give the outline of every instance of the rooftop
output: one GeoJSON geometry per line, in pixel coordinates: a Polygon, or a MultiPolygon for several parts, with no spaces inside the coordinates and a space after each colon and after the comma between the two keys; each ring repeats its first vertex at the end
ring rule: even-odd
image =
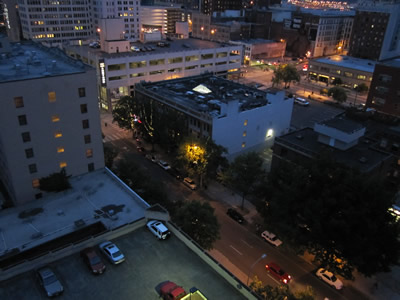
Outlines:
{"type": "Polygon", "coordinates": [[[394,58],[396,59],[387,60],[389,61],[384,61],[379,64],[381,64],[397,68],[400,68],[400,58],[394,58]]]}
{"type": "Polygon", "coordinates": [[[373,148],[375,142],[367,137],[363,137],[357,145],[347,150],[343,151],[318,142],[318,133],[311,128],[307,127],[297,131],[292,132],[280,137],[276,138],[275,142],[280,143],[305,154],[310,157],[315,157],[319,154],[325,151],[329,151],[334,159],[347,166],[358,169],[362,172],[369,172],[386,160],[390,158],[392,154],[373,148]]]}
{"type": "Polygon", "coordinates": [[[238,42],[250,44],[257,44],[274,43],[281,43],[279,42],[274,40],[260,39],[250,39],[246,40],[240,40],[235,42],[238,42]]]}
{"type": "Polygon", "coordinates": [[[352,69],[373,73],[375,66],[377,63],[376,61],[365,59],[356,58],[348,56],[340,55],[329,56],[331,57],[313,59],[312,61],[314,61],[331,65],[352,69]]]}
{"type": "Polygon", "coordinates": [[[238,101],[239,105],[240,111],[248,110],[267,105],[268,104],[267,95],[268,91],[263,91],[240,84],[218,77],[213,76],[209,74],[151,83],[144,83],[136,85],[138,90],[143,89],[152,94],[158,98],[165,98],[169,102],[174,101],[176,106],[181,106],[190,108],[195,111],[210,115],[212,117],[223,117],[226,111],[225,107],[228,102],[233,101],[238,101]]]}
{"type": "Polygon", "coordinates": [[[47,77],[71,74],[83,72],[90,67],[86,66],[81,62],[70,58],[57,48],[49,48],[37,43],[27,41],[27,42],[11,44],[11,52],[2,54],[0,58],[0,83],[21,80],[33,79],[47,77]]]}
{"type": "Polygon", "coordinates": [[[344,117],[335,117],[330,119],[329,119],[320,123],[322,125],[337,129],[346,133],[350,134],[360,130],[365,127],[364,126],[357,122],[351,120],[344,117]]]}
{"type": "Polygon", "coordinates": [[[81,220],[87,225],[94,224],[100,220],[109,230],[139,219],[143,218],[148,204],[107,169],[101,169],[76,177],[72,177],[70,181],[72,188],[61,193],[54,194],[18,207],[0,211],[0,227],[3,241],[0,245],[0,256],[11,249],[17,248],[21,250],[26,250],[76,230],[76,221],[81,220]]]}

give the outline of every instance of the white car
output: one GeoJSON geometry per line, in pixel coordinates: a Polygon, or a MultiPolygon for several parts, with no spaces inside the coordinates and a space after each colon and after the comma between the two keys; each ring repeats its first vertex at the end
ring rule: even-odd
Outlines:
{"type": "Polygon", "coordinates": [[[281,245],[283,243],[282,241],[278,239],[276,235],[267,231],[265,231],[261,233],[261,237],[265,239],[268,242],[277,247],[281,245]]]}
{"type": "Polygon", "coordinates": [[[337,278],[334,274],[323,268],[320,268],[316,273],[317,277],[324,281],[325,282],[339,290],[343,288],[343,284],[340,279],[337,278]]]}
{"type": "Polygon", "coordinates": [[[309,106],[309,102],[306,100],[302,98],[298,97],[297,96],[294,100],[294,102],[302,106],[309,106]]]}
{"type": "Polygon", "coordinates": [[[165,170],[169,170],[171,168],[169,164],[166,162],[162,160],[159,160],[158,163],[158,165],[164,169],[165,170]]]}
{"type": "Polygon", "coordinates": [[[125,261],[125,257],[124,256],[116,245],[109,241],[108,241],[101,243],[99,246],[99,248],[104,255],[109,259],[111,263],[116,264],[123,263],[121,262],[125,261]]]}
{"type": "Polygon", "coordinates": [[[191,190],[195,190],[197,187],[195,183],[191,178],[187,177],[185,177],[183,181],[183,184],[190,188],[191,190]]]}
{"type": "Polygon", "coordinates": [[[170,236],[170,232],[166,226],[160,221],[156,220],[152,220],[147,223],[147,227],[159,240],[163,240],[168,238],[170,236]]]}

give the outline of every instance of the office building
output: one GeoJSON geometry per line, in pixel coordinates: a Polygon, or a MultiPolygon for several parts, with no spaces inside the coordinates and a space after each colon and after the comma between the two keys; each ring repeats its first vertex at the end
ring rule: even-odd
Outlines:
{"type": "Polygon", "coordinates": [[[21,204],[41,197],[45,192],[41,191],[39,180],[64,169],[68,175],[76,176],[104,167],[104,161],[96,83],[96,72],[94,68],[85,65],[68,57],[56,48],[47,48],[34,43],[9,44],[6,37],[2,37],[0,44],[1,55],[0,72],[1,108],[0,113],[0,178],[6,191],[6,199],[15,205],[21,204]]]}

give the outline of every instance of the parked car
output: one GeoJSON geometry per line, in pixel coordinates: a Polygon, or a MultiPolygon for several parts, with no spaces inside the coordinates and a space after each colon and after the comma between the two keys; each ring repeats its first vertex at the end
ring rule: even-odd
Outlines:
{"type": "Polygon", "coordinates": [[[323,268],[321,268],[316,272],[316,276],[325,282],[339,290],[343,288],[343,284],[340,279],[337,278],[334,274],[323,268]]]}
{"type": "Polygon", "coordinates": [[[159,240],[163,240],[168,238],[171,234],[167,227],[160,221],[156,220],[152,220],[147,223],[147,227],[159,240]]]}
{"type": "Polygon", "coordinates": [[[156,157],[155,155],[147,154],[146,153],[145,157],[155,163],[157,162],[156,157]]]}
{"type": "Polygon", "coordinates": [[[45,268],[42,268],[37,271],[37,275],[40,285],[42,286],[46,293],[48,297],[54,297],[63,293],[64,289],[61,283],[58,279],[53,271],[48,267],[43,267],[45,268]]]}
{"type": "Polygon", "coordinates": [[[138,146],[136,147],[139,152],[145,153],[146,152],[145,148],[141,146],[138,146]]]}
{"type": "Polygon", "coordinates": [[[280,266],[273,262],[271,262],[265,266],[267,271],[276,278],[280,281],[284,283],[284,284],[288,284],[290,282],[291,278],[291,276],[284,271],[280,266]]]}
{"type": "Polygon", "coordinates": [[[159,160],[158,163],[158,165],[164,169],[165,170],[169,170],[171,168],[169,164],[166,162],[162,160],[159,160]]]}
{"type": "Polygon", "coordinates": [[[265,239],[265,241],[266,241],[277,247],[281,245],[282,245],[283,242],[282,241],[278,239],[276,235],[270,232],[266,231],[265,231],[261,233],[261,237],[265,239]]]}
{"type": "Polygon", "coordinates": [[[95,250],[95,249],[90,247],[85,249],[80,252],[82,259],[92,272],[94,274],[102,274],[105,270],[106,267],[100,257],[95,250]]]}
{"type": "Polygon", "coordinates": [[[181,173],[175,168],[171,168],[167,170],[169,174],[177,179],[181,179],[183,177],[181,173]]]}
{"type": "Polygon", "coordinates": [[[196,190],[197,187],[195,183],[191,178],[187,177],[185,177],[183,181],[184,185],[185,185],[191,189],[192,190],[196,190]]]}
{"type": "Polygon", "coordinates": [[[99,246],[99,248],[104,255],[109,259],[111,263],[116,264],[122,263],[125,259],[124,255],[122,253],[116,245],[109,241],[108,241],[101,243],[99,246]]]}
{"type": "Polygon", "coordinates": [[[227,215],[228,215],[233,219],[239,223],[242,224],[244,223],[244,219],[242,215],[234,209],[233,208],[229,208],[227,211],[227,215]]]}
{"type": "Polygon", "coordinates": [[[297,97],[294,99],[294,103],[298,104],[302,106],[309,106],[309,102],[306,100],[302,98],[298,97],[297,97]]]}

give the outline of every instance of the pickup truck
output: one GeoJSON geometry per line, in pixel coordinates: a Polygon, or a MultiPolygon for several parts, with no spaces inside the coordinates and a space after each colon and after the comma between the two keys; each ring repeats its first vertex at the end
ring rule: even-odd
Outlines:
{"type": "Polygon", "coordinates": [[[190,293],[189,291],[188,295],[184,289],[173,282],[169,281],[163,283],[160,288],[160,293],[164,300],[207,300],[207,299],[198,289],[194,287],[190,289],[190,293]]]}

